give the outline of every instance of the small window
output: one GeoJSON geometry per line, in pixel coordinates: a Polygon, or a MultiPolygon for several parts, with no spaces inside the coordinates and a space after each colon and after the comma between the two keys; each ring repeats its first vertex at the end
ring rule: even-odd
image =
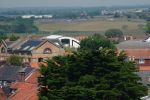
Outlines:
{"type": "Polygon", "coordinates": [[[43,53],[46,54],[51,54],[52,52],[50,48],[45,48],[47,49],[44,49],[43,53]]]}
{"type": "Polygon", "coordinates": [[[38,62],[43,62],[43,58],[38,58],[38,62]]]}
{"type": "Polygon", "coordinates": [[[145,60],[143,59],[139,59],[139,64],[144,64],[145,62],[145,60]]]}
{"type": "Polygon", "coordinates": [[[62,39],[61,41],[63,45],[70,45],[70,40],[68,39],[62,39]]]}

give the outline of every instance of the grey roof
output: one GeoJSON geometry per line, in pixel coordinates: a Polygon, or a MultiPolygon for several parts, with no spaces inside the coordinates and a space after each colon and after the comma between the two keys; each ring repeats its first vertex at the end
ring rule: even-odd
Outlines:
{"type": "Polygon", "coordinates": [[[150,42],[146,42],[141,40],[142,41],[134,40],[128,40],[130,41],[125,41],[118,44],[117,47],[117,48],[122,49],[144,49],[149,48],[150,50],[150,42]]]}
{"type": "Polygon", "coordinates": [[[8,47],[14,43],[16,41],[5,41],[5,42],[8,47]]]}
{"type": "Polygon", "coordinates": [[[150,79],[148,79],[150,76],[150,71],[140,71],[136,73],[141,77],[142,81],[143,84],[146,85],[150,83],[150,82],[147,81],[150,79]]]}
{"type": "MultiPolygon", "coordinates": [[[[13,81],[19,80],[18,79],[18,72],[23,68],[20,66],[14,66],[8,65],[4,65],[0,67],[0,80],[13,81]]],[[[28,76],[28,74],[32,72],[34,69],[30,67],[25,67],[27,68],[24,68],[25,75],[28,76]]]]}

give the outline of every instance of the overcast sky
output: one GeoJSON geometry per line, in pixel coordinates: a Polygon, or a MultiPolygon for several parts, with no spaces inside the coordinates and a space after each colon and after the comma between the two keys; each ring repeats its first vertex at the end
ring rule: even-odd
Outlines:
{"type": "Polygon", "coordinates": [[[118,5],[117,6],[127,5],[131,6],[129,5],[145,5],[150,4],[150,0],[0,0],[0,7],[65,7],[78,6],[82,7],[89,6],[114,6],[118,5]]]}

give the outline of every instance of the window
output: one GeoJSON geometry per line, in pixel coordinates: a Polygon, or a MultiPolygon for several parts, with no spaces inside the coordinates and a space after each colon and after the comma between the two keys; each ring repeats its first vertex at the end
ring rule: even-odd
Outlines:
{"type": "Polygon", "coordinates": [[[38,58],[38,62],[43,62],[43,58],[38,58]]]}
{"type": "Polygon", "coordinates": [[[1,53],[6,53],[5,50],[4,46],[3,48],[2,46],[1,53]]]}
{"type": "Polygon", "coordinates": [[[44,49],[43,53],[46,54],[51,54],[52,52],[50,48],[45,48],[47,49],[44,49]]]}
{"type": "Polygon", "coordinates": [[[68,39],[62,39],[61,41],[63,45],[68,45],[69,47],[70,43],[70,40],[68,39]]]}
{"type": "Polygon", "coordinates": [[[79,42],[72,40],[72,46],[78,48],[80,46],[79,43],[79,42]]]}
{"type": "Polygon", "coordinates": [[[143,59],[139,59],[139,64],[144,64],[145,62],[145,60],[143,59]]]}

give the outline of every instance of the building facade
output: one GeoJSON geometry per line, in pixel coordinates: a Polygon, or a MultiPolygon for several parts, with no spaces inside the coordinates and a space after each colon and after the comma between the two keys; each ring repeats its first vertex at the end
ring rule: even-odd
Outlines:
{"type": "Polygon", "coordinates": [[[23,62],[31,62],[29,63],[38,62],[43,62],[43,61],[53,57],[56,56],[60,55],[64,55],[65,51],[64,52],[63,45],[62,47],[60,43],[59,45],[59,42],[56,44],[49,40],[34,40],[28,39],[30,40],[24,40],[22,41],[20,40],[12,42],[13,41],[2,41],[0,44],[0,59],[1,61],[8,60],[6,59],[12,55],[17,55],[23,58],[23,62]]]}
{"type": "Polygon", "coordinates": [[[127,55],[129,60],[135,61],[137,65],[139,68],[139,70],[150,70],[150,42],[148,42],[140,40],[128,40],[130,41],[125,41],[120,43],[120,44],[117,45],[118,51],[118,52],[125,51],[125,52],[127,55]]]}

